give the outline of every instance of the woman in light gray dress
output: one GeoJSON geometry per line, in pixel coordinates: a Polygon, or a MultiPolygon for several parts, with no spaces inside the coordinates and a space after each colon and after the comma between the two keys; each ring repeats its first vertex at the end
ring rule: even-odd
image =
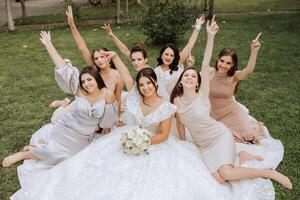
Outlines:
{"type": "Polygon", "coordinates": [[[50,32],[46,32],[42,31],[40,40],[46,48],[56,67],[55,70],[55,77],[59,86],[64,91],[76,95],[73,109],[58,121],[51,129],[47,140],[40,143],[35,146],[30,146],[25,150],[9,156],[4,159],[2,164],[5,168],[17,162],[26,159],[41,160],[49,165],[55,165],[77,153],[89,144],[93,137],[94,133],[98,126],[102,128],[109,128],[113,127],[116,121],[116,113],[113,105],[114,101],[114,96],[112,92],[106,88],[104,83],[97,69],[90,67],[86,67],[79,73],[78,69],[72,66],[69,60],[65,60],[60,56],[51,42],[50,32]]]}

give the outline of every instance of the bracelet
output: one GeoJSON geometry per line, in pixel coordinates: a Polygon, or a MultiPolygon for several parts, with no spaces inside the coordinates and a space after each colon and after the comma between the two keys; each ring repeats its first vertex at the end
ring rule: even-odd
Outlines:
{"type": "Polygon", "coordinates": [[[195,27],[196,30],[200,31],[201,28],[201,24],[196,24],[195,27]]]}

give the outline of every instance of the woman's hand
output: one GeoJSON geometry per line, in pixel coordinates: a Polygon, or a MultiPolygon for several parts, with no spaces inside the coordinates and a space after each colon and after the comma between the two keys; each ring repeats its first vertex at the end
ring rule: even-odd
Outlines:
{"type": "Polygon", "coordinates": [[[44,46],[47,46],[52,45],[51,40],[51,36],[50,31],[46,32],[47,31],[41,31],[40,34],[40,40],[44,46]]]}
{"type": "Polygon", "coordinates": [[[107,34],[107,35],[111,36],[113,34],[110,24],[106,23],[103,24],[105,25],[101,27],[103,30],[104,28],[104,30],[107,34]]]}
{"type": "Polygon", "coordinates": [[[208,22],[207,20],[206,27],[208,35],[212,35],[213,36],[218,32],[219,28],[215,20],[215,16],[214,14],[211,22],[210,24],[208,19],[208,22]]]}
{"type": "Polygon", "coordinates": [[[205,23],[205,17],[202,13],[202,15],[196,19],[195,25],[195,29],[199,31],[200,31],[201,27],[201,25],[205,23]]]}
{"type": "Polygon", "coordinates": [[[260,50],[261,43],[259,42],[259,38],[261,34],[260,32],[253,41],[252,39],[251,46],[251,51],[256,52],[258,52],[259,48],[260,50]]]}
{"type": "Polygon", "coordinates": [[[195,23],[197,26],[197,24],[201,25],[205,23],[205,17],[203,13],[201,16],[197,18],[195,23]]]}
{"type": "Polygon", "coordinates": [[[68,7],[66,11],[66,14],[69,27],[70,26],[74,26],[75,24],[73,16],[72,8],[69,4],[68,7]]]}
{"type": "Polygon", "coordinates": [[[106,57],[106,61],[109,62],[110,62],[110,60],[114,59],[117,55],[117,53],[113,51],[101,51],[100,54],[106,57]]]}
{"type": "Polygon", "coordinates": [[[190,54],[189,55],[186,61],[187,65],[187,67],[193,67],[195,63],[195,57],[190,54]]]}

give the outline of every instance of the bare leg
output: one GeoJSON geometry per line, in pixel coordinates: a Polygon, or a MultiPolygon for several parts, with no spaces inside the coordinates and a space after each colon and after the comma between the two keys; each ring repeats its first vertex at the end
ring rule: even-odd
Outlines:
{"type": "Polygon", "coordinates": [[[8,167],[20,161],[27,159],[39,160],[40,159],[36,156],[32,154],[30,150],[29,150],[22,152],[18,152],[9,156],[8,156],[3,160],[2,165],[4,167],[8,167]]]}
{"type": "Polygon", "coordinates": [[[251,160],[256,160],[260,161],[264,160],[263,157],[256,155],[250,154],[244,151],[240,151],[242,152],[239,152],[239,165],[240,165],[246,161],[251,160]]]}
{"type": "Polygon", "coordinates": [[[279,183],[284,187],[290,189],[292,189],[292,184],[288,177],[274,170],[256,169],[252,168],[238,167],[234,167],[230,165],[224,165],[219,168],[219,172],[222,178],[229,181],[234,180],[238,180],[256,178],[264,178],[271,179],[279,183]]]}
{"type": "Polygon", "coordinates": [[[65,100],[56,100],[52,102],[49,106],[54,108],[61,107],[59,106],[65,107],[69,104],[71,100],[68,98],[63,99],[65,100]]]}

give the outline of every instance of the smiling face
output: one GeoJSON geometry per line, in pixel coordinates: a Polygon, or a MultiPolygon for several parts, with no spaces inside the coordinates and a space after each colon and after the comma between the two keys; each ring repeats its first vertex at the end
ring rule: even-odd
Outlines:
{"type": "Polygon", "coordinates": [[[155,85],[153,80],[149,80],[151,79],[144,76],[142,76],[139,80],[138,86],[139,88],[140,94],[141,92],[142,96],[146,97],[150,97],[156,94],[156,85],[155,85]]]}
{"type": "Polygon", "coordinates": [[[198,75],[196,71],[192,69],[191,69],[184,71],[181,81],[181,85],[182,83],[183,88],[187,88],[187,89],[189,88],[196,89],[196,87],[199,87],[198,79],[198,75]]]}
{"type": "Polygon", "coordinates": [[[98,68],[102,69],[109,66],[109,63],[106,58],[103,54],[100,53],[105,51],[101,50],[99,51],[95,51],[93,55],[93,60],[95,64],[98,68]]]}
{"type": "Polygon", "coordinates": [[[88,73],[85,73],[81,75],[81,81],[80,79],[82,87],[87,93],[91,93],[97,90],[98,88],[98,86],[96,80],[92,75],[88,73]]]}
{"type": "Polygon", "coordinates": [[[163,65],[167,66],[171,65],[174,59],[175,55],[174,56],[174,51],[169,47],[165,49],[161,56],[162,62],[163,60],[163,65]]]}
{"type": "Polygon", "coordinates": [[[133,52],[131,55],[131,57],[132,63],[136,71],[139,71],[144,68],[147,67],[147,63],[148,59],[146,58],[144,58],[144,56],[142,52],[140,51],[135,51],[137,52],[133,52]]]}
{"type": "Polygon", "coordinates": [[[217,64],[218,72],[222,74],[227,74],[227,73],[234,65],[235,64],[231,56],[229,55],[224,55],[226,56],[222,56],[217,60],[217,64]]]}

